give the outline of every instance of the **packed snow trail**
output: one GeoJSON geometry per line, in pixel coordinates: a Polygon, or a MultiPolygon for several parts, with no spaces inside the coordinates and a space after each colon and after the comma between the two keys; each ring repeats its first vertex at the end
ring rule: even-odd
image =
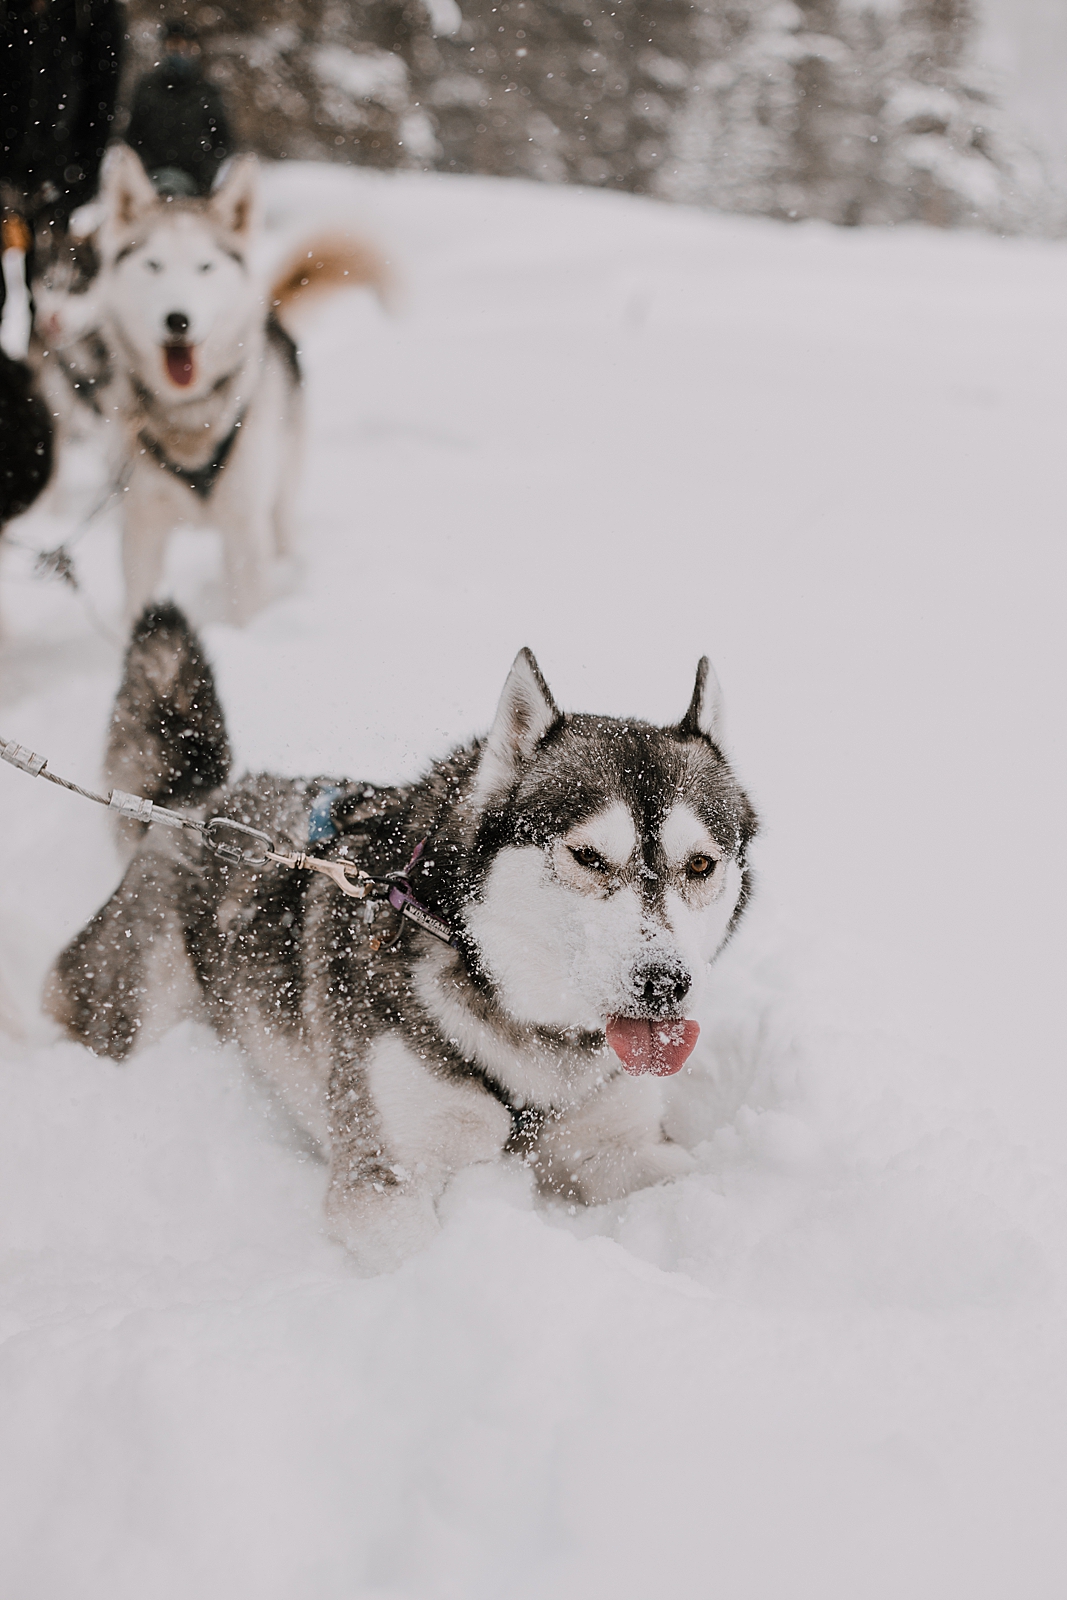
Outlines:
{"type": "MultiPolygon", "coordinates": [[[[0,971],[26,1037],[0,1045],[0,1475],[0,1589],[20,1600],[501,1600],[640,1600],[667,1591],[736,1600],[1059,1599],[1065,1553],[1063,940],[1062,555],[1066,313],[1062,245],[923,232],[844,232],[716,217],[605,194],[291,165],[267,175],[276,248],[305,226],[350,219],[386,246],[405,283],[403,309],[389,318],[360,293],[336,299],[309,321],[304,346],[310,416],[303,573],[244,633],[221,625],[218,548],[208,532],[175,541],[174,593],[204,627],[241,765],[396,780],[488,723],[515,649],[530,644],[564,707],[676,720],[706,649],[726,687],[731,751],[764,816],[757,899],[719,969],[692,1066],[671,1082],[670,1130],[697,1151],[698,1175],[590,1213],[536,1201],[518,1168],[472,1171],[448,1193],[441,1238],[393,1276],[363,1281],[321,1230],[322,1169],[233,1051],[187,1022],[120,1068],[56,1038],[35,1007],[47,963],[114,886],[118,866],[101,809],[0,767],[0,971]]],[[[33,583],[24,551],[0,556],[0,730],[93,787],[120,660],[67,589],[33,583]]],[[[115,526],[102,517],[76,552],[90,602],[108,619],[120,609],[115,526]]],[[[47,548],[74,522],[39,512],[17,532],[47,548]]],[[[95,457],[79,457],[90,499],[95,457]]]]}

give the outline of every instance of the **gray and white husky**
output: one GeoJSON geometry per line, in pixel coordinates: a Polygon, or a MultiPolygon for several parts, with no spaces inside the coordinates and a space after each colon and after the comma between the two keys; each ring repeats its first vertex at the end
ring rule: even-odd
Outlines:
{"type": "Polygon", "coordinates": [[[158,588],[169,534],[181,523],[210,523],[222,532],[227,594],[233,621],[245,621],[263,602],[273,557],[290,553],[301,444],[300,375],[295,345],[282,325],[291,301],[324,288],[370,284],[384,294],[385,265],[369,248],[343,236],[298,251],[270,285],[260,280],[253,261],[260,230],[258,166],[253,157],[238,157],[218,189],[208,198],[179,198],[158,194],[133,150],[117,145],[109,154],[101,190],[96,243],[102,264],[93,290],[100,335],[113,360],[107,393],[94,396],[124,427],[129,466],[124,498],[123,560],[128,615],[135,618],[158,588]]]}
{"type": "Polygon", "coordinates": [[[97,396],[107,390],[112,378],[110,354],[100,334],[99,263],[91,236],[81,237],[50,230],[39,235],[34,256],[33,296],[34,314],[28,357],[37,374],[39,388],[48,398],[53,417],[62,433],[76,436],[91,430],[94,418],[98,425],[102,417],[97,396]]]}
{"type": "Polygon", "coordinates": [[[336,871],[360,869],[396,890],[374,916],[321,873],[273,864],[235,865],[216,859],[194,835],[155,825],[144,830],[117,891],[57,960],[47,1006],[75,1040],[120,1060],[132,1050],[183,970],[220,1037],[238,1039],[329,1157],[326,1211],[331,1229],[370,1270],[384,1267],[423,1243],[436,1229],[435,1203],[458,1170],[510,1154],[528,1162],[544,1190],[594,1205],[691,1170],[691,1157],[661,1131],[660,1079],[681,1069],[700,1031],[690,1017],[708,968],[735,929],[748,895],[747,851],[757,819],[719,744],[720,694],[705,659],[684,716],[671,726],[560,712],[529,650],[517,655],[487,738],[456,750],[409,787],[252,775],[228,786],[229,748],[209,666],[177,609],[153,607],[135,627],[112,725],[108,774],[117,786],[206,818],[219,814],[268,833],[277,852],[300,851],[336,871]]]}

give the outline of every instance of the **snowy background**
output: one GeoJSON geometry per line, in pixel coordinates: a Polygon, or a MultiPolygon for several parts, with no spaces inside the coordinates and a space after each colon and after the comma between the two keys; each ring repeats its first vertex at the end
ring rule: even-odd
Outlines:
{"type": "MultiPolygon", "coordinates": [[[[628,191],[739,213],[860,225],[913,222],[1061,235],[1067,230],[1067,119],[1062,91],[1067,47],[1064,0],[702,0],[699,5],[653,0],[630,6],[572,0],[311,0],[231,0],[195,11],[206,71],[227,102],[239,143],[262,156],[425,171],[519,177],[628,191]]],[[[116,132],[120,137],[133,80],[159,59],[159,0],[126,0],[128,45],[116,132]]]]}
{"type": "Polygon", "coordinates": [[[996,74],[996,83],[1012,116],[1035,148],[1043,155],[1061,186],[1067,179],[1067,95],[1064,90],[1067,79],[1067,7],[1062,0],[983,0],[977,14],[981,23],[980,54],[996,74]]]}
{"type": "MultiPolygon", "coordinates": [[[[1,1043],[0,1590],[24,1600],[642,1600],[666,1594],[733,1600],[1060,1600],[1065,1568],[1064,1156],[1062,613],[1067,314],[1062,244],[906,228],[883,232],[714,216],[632,197],[489,180],[292,166],[268,174],[275,237],[347,216],[387,248],[406,286],[395,316],[355,293],[318,310],[303,336],[310,421],[303,574],[245,633],[222,625],[214,538],[190,533],[173,548],[173,589],[205,629],[241,764],[394,780],[487,725],[515,649],[528,642],[563,706],[676,720],[706,649],[726,687],[732,754],[764,817],[757,899],[719,971],[697,1058],[672,1090],[670,1130],[697,1150],[699,1175],[587,1214],[536,1201],[517,1170],[486,1169],[455,1185],[438,1242],[391,1277],[363,1281],[320,1228],[324,1170],[288,1133],[241,1059],[190,1022],[122,1068],[57,1039],[35,1008],[47,963],[113,887],[118,870],[104,813],[5,767],[0,773],[0,965],[23,1040],[1,1043]]],[[[12,545],[0,560],[0,728],[82,782],[96,775],[121,657],[75,595],[30,578],[31,557],[12,545]]],[[[105,515],[76,547],[93,614],[113,628],[120,604],[115,529],[105,515]]],[[[39,511],[11,531],[26,544],[54,545],[73,520],[39,511]]],[[[92,449],[77,463],[91,504],[92,449]]]]}

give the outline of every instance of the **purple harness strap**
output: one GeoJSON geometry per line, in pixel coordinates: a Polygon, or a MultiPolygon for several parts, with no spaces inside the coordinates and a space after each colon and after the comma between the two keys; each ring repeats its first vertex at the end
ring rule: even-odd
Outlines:
{"type": "Polygon", "coordinates": [[[415,896],[408,876],[417,866],[427,841],[423,839],[417,845],[410,860],[403,870],[393,878],[388,893],[389,904],[404,917],[445,943],[455,947],[459,942],[456,934],[445,920],[429,910],[415,896]]]}

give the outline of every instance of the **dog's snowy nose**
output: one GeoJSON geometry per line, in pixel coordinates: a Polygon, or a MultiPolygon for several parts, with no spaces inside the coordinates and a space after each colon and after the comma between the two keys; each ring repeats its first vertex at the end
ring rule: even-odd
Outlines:
{"type": "Polygon", "coordinates": [[[186,333],[189,327],[189,318],[183,312],[173,311],[166,316],[166,325],[169,332],[175,338],[180,337],[186,333]]]}
{"type": "Polygon", "coordinates": [[[684,1000],[691,986],[691,974],[679,963],[657,963],[642,965],[634,970],[632,982],[635,996],[643,1008],[654,1014],[672,1011],[684,1000]]]}

